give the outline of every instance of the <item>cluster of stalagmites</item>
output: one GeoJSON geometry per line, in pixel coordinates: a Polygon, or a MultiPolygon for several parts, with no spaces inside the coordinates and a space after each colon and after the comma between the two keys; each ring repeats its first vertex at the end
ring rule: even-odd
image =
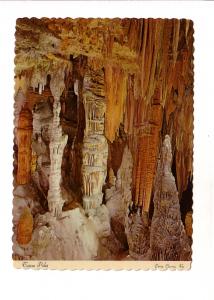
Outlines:
{"type": "Polygon", "coordinates": [[[27,165],[19,161],[25,157],[27,149],[31,154],[28,164],[31,163],[27,170],[22,171],[26,173],[24,182],[22,173],[18,170],[17,177],[18,188],[23,194],[23,201],[20,201],[14,190],[15,209],[19,210],[24,209],[14,220],[15,229],[14,242],[14,249],[15,257],[38,259],[94,259],[98,257],[99,245],[98,241],[110,235],[110,222],[108,209],[103,203],[103,193],[102,189],[106,179],[107,169],[108,143],[104,135],[104,124],[105,102],[103,83],[103,70],[95,73],[91,72],[85,75],[83,95],[85,110],[85,121],[86,125],[82,150],[82,183],[83,205],[74,205],[72,210],[63,211],[63,204],[69,201],[69,194],[62,186],[62,176],[61,169],[64,149],[69,137],[63,133],[60,118],[61,105],[60,100],[62,89],[50,86],[54,98],[51,111],[51,103],[41,101],[35,104],[31,119],[27,118],[24,113],[19,113],[18,132],[19,141],[22,137],[21,148],[18,142],[18,166],[21,167],[27,165]],[[48,203],[43,203],[44,207],[39,209],[34,213],[29,206],[27,201],[23,202],[25,197],[30,198],[31,202],[39,200],[35,198],[36,193],[48,203]],[[28,137],[28,144],[23,143],[23,135],[28,137]],[[43,213],[47,207],[49,212],[43,213]],[[97,89],[97,79],[100,84],[97,89]],[[30,121],[33,128],[29,127],[30,121]]]}
{"type": "MultiPolygon", "coordinates": [[[[108,182],[109,186],[105,191],[105,206],[103,202],[103,193],[102,188],[106,181],[107,169],[107,159],[108,147],[102,130],[91,129],[87,131],[87,125],[83,145],[83,162],[82,166],[83,180],[83,205],[68,211],[62,211],[62,206],[64,201],[60,183],[62,154],[65,144],[61,141],[67,138],[63,136],[59,123],[59,108],[53,103],[53,114],[50,108],[50,104],[41,102],[34,107],[33,114],[32,164],[31,171],[33,182],[29,184],[22,184],[17,186],[14,192],[14,225],[16,229],[14,237],[14,258],[37,259],[115,259],[160,260],[188,260],[191,256],[191,251],[188,239],[181,219],[178,195],[174,177],[171,171],[172,156],[170,138],[166,136],[161,150],[154,187],[154,212],[151,224],[149,224],[148,217],[141,209],[134,206],[131,189],[132,185],[133,159],[129,147],[125,146],[120,167],[115,175],[111,167],[108,172],[108,182]],[[38,203],[37,195],[39,190],[47,199],[50,212],[46,212],[38,203]],[[54,189],[57,196],[54,202],[50,196],[54,189]],[[50,148],[50,160],[48,153],[48,144],[50,148]],[[56,135],[53,139],[53,127],[56,135]],[[93,175],[96,180],[93,184],[93,175]]],[[[103,115],[104,111],[104,98],[95,96],[89,89],[89,84],[93,77],[88,77],[88,87],[85,82],[85,97],[86,123],[90,123],[89,105],[90,97],[96,97],[96,101],[101,104],[102,112],[92,113],[93,117],[98,116],[104,121],[103,115]]],[[[92,110],[99,109],[95,105],[92,110]]]]}
{"type": "Polygon", "coordinates": [[[117,19],[58,20],[54,19],[18,19],[17,24],[16,63],[16,74],[14,166],[14,173],[16,178],[14,194],[14,258],[49,259],[117,259],[166,260],[185,260],[191,257],[189,242],[192,234],[192,213],[188,212],[185,218],[185,230],[181,218],[179,201],[192,175],[192,75],[193,25],[189,20],[117,19]],[[171,170],[172,158],[171,143],[173,148],[173,157],[176,170],[174,179],[171,170]],[[151,220],[151,200],[154,205],[154,212],[151,220]]]}

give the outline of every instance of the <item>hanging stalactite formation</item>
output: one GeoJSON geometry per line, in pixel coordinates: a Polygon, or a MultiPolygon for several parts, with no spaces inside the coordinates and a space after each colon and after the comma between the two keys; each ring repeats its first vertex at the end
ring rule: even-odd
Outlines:
{"type": "Polygon", "coordinates": [[[193,21],[184,19],[80,19],[19,18],[16,23],[14,133],[14,182],[17,193],[14,200],[18,209],[14,233],[14,255],[19,258],[82,259],[119,259],[126,257],[130,259],[173,260],[191,260],[192,224],[192,201],[191,197],[193,166],[193,21]],[[23,199],[27,197],[35,204],[31,207],[23,199]],[[28,254],[23,247],[23,244],[29,244],[28,254]],[[52,233],[56,242],[54,247],[51,239],[52,233]]]}

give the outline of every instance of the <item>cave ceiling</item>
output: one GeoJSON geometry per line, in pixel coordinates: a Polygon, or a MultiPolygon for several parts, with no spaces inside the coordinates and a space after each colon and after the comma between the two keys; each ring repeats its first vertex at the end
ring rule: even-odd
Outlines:
{"type": "MultiPolygon", "coordinates": [[[[118,137],[121,125],[127,137],[127,141],[134,157],[133,186],[136,204],[142,205],[142,197],[149,203],[152,191],[152,187],[160,143],[160,135],[169,134],[172,140],[173,162],[175,167],[176,181],[180,195],[187,187],[189,181],[192,177],[193,165],[192,161],[193,141],[193,24],[191,20],[163,19],[74,19],[22,18],[17,20],[16,26],[15,67],[16,93],[20,88],[25,92],[31,88],[48,93],[44,88],[47,83],[47,75],[57,82],[65,81],[75,66],[74,62],[76,58],[85,57],[87,62],[83,65],[80,61],[77,74],[84,76],[86,69],[98,70],[103,68],[106,102],[105,135],[109,142],[113,143],[118,137]],[[144,187],[140,180],[144,178],[144,187]]],[[[64,90],[64,82],[60,88],[64,90]]]]}

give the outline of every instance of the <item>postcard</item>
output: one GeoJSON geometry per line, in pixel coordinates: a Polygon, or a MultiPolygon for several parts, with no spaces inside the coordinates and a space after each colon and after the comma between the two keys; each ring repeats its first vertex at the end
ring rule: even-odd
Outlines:
{"type": "Polygon", "coordinates": [[[190,19],[84,18],[18,18],[16,22],[14,121],[14,151],[13,250],[14,266],[18,268],[55,269],[190,269],[192,257],[193,181],[193,89],[194,77],[193,54],[193,23],[190,19]]]}

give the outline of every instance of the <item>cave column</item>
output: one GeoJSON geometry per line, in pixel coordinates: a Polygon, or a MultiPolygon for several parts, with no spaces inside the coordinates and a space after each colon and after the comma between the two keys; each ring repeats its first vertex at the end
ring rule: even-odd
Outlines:
{"type": "Polygon", "coordinates": [[[51,125],[50,146],[49,144],[50,150],[50,159],[51,163],[50,168],[49,184],[48,197],[48,201],[49,211],[55,216],[59,216],[62,211],[63,201],[61,193],[61,189],[60,185],[61,181],[61,168],[63,153],[65,147],[67,142],[68,136],[62,133],[62,128],[60,124],[60,112],[61,110],[60,97],[64,89],[64,73],[63,76],[59,73],[54,76],[51,80],[50,85],[51,91],[54,98],[53,109],[53,120],[51,125]]]}
{"type": "Polygon", "coordinates": [[[102,70],[97,71],[91,71],[86,74],[84,79],[83,92],[84,106],[85,110],[86,126],[84,134],[83,147],[82,153],[83,157],[82,173],[83,179],[83,206],[86,211],[90,209],[95,209],[101,205],[103,196],[102,189],[103,185],[104,185],[107,173],[107,166],[108,146],[107,141],[104,135],[104,117],[106,106],[104,92],[104,75],[102,70]]]}

